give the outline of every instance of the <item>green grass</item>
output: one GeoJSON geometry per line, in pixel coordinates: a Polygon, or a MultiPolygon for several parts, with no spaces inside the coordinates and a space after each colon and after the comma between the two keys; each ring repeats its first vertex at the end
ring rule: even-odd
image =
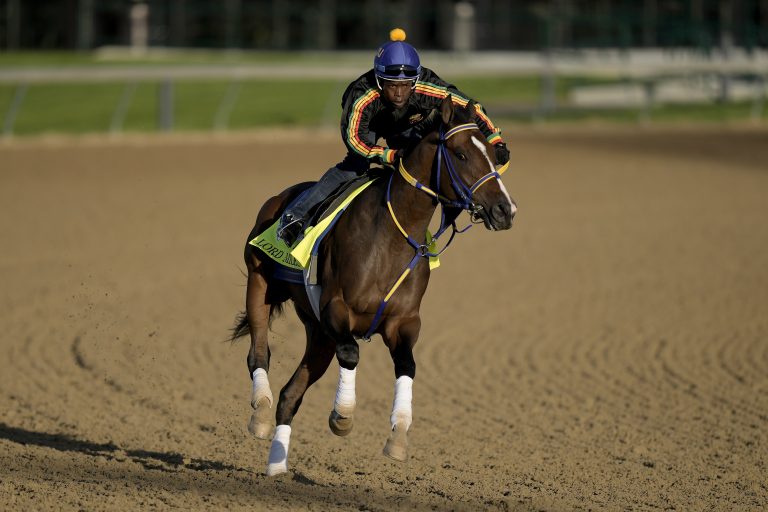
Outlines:
{"type": "MultiPolygon", "coordinates": [[[[244,129],[268,126],[308,126],[337,122],[340,114],[340,99],[344,85],[333,80],[299,81],[242,82],[229,122],[230,129],[244,129]]],[[[114,113],[127,86],[123,84],[66,83],[62,84],[31,84],[15,121],[14,132],[17,136],[40,133],[79,133],[108,131],[114,113]]],[[[177,82],[174,87],[174,125],[177,130],[208,130],[213,129],[217,111],[230,86],[228,82],[209,82],[177,82]]],[[[157,127],[159,83],[138,83],[127,110],[123,126],[123,131],[155,131],[157,127]]],[[[4,118],[17,87],[0,83],[0,119],[4,118]]]]}
{"type": "MultiPolygon", "coordinates": [[[[655,122],[724,122],[749,119],[752,103],[710,104],[655,107],[646,115],[638,109],[561,109],[545,116],[536,113],[540,86],[539,77],[473,77],[459,80],[457,85],[464,93],[483,101],[496,122],[562,121],[566,122],[597,121],[628,123],[649,120],[655,122]]],[[[341,95],[346,84],[335,80],[254,80],[242,82],[228,123],[229,129],[235,130],[274,126],[335,126],[339,121],[341,95]]],[[[59,84],[30,84],[13,128],[16,135],[29,135],[43,133],[79,133],[108,131],[115,110],[126,90],[126,83],[63,83],[59,84]]],[[[176,130],[209,130],[213,128],[216,115],[231,86],[227,81],[180,81],[174,83],[174,126],[176,130]]],[[[142,82],[137,85],[124,120],[123,131],[157,131],[159,83],[142,82]]],[[[558,81],[556,89],[559,103],[564,104],[568,87],[577,84],[605,82],[582,77],[568,77],[558,81]]],[[[4,119],[16,90],[16,85],[0,84],[0,122],[4,119]]]]}
{"type": "Polygon", "coordinates": [[[601,122],[632,123],[648,121],[662,123],[715,123],[745,121],[750,119],[752,104],[748,102],[736,102],[728,104],[666,105],[655,106],[648,113],[638,109],[594,109],[560,110],[546,116],[537,118],[540,121],[567,122],[601,122]]]}
{"type": "Polygon", "coordinates": [[[42,131],[79,133],[108,130],[111,111],[108,106],[116,104],[122,86],[115,84],[63,84],[61,85],[33,85],[28,88],[24,101],[16,119],[14,130],[15,134],[24,135],[38,133],[42,131]]]}
{"type": "Polygon", "coordinates": [[[535,105],[538,101],[541,86],[539,77],[533,76],[512,76],[510,77],[467,77],[456,80],[455,85],[463,92],[485,105],[502,103],[511,104],[535,105]]]}
{"type": "Polygon", "coordinates": [[[337,124],[341,111],[340,100],[346,84],[327,80],[308,80],[304,81],[246,82],[243,86],[230,124],[233,129],[273,125],[289,126],[308,125],[318,125],[324,122],[337,124]]]}
{"type": "MultiPolygon", "coordinates": [[[[680,105],[659,107],[652,110],[651,115],[652,120],[662,122],[722,122],[739,121],[749,119],[751,114],[752,106],[752,102],[736,102],[727,104],[687,105],[680,105]]],[[[765,118],[765,112],[762,117],[765,118]]]]}
{"type": "Polygon", "coordinates": [[[28,67],[43,66],[76,65],[91,64],[96,62],[93,53],[81,53],[65,51],[59,52],[33,52],[0,52],[0,67],[28,67]]]}
{"type": "Polygon", "coordinates": [[[13,67],[17,68],[63,66],[128,66],[139,65],[144,66],[193,65],[268,64],[301,65],[310,67],[351,62],[358,63],[362,66],[370,62],[368,58],[362,59],[359,54],[308,53],[297,51],[288,52],[272,51],[263,51],[189,50],[177,51],[171,50],[164,52],[156,50],[143,56],[135,56],[124,50],[118,50],[113,52],[28,51],[16,52],[0,52],[0,67],[13,67]]]}

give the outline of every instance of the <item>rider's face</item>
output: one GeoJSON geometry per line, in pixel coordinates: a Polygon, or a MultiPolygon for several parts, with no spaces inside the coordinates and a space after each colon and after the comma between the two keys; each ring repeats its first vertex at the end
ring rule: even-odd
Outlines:
{"type": "Polygon", "coordinates": [[[406,105],[413,91],[413,81],[410,80],[400,81],[380,80],[382,95],[384,100],[399,109],[406,105]]]}

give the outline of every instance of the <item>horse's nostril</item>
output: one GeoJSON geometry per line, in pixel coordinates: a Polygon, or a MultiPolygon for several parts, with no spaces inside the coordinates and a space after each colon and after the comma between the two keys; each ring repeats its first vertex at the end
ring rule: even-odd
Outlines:
{"type": "Polygon", "coordinates": [[[495,205],[492,209],[492,215],[496,220],[501,221],[513,217],[515,209],[513,204],[509,204],[505,202],[500,202],[495,205]]]}

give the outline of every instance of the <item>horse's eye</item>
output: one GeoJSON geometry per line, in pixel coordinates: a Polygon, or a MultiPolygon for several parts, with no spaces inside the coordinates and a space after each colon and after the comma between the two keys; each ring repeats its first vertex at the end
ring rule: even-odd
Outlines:
{"type": "Polygon", "coordinates": [[[460,152],[456,152],[456,155],[459,160],[464,161],[467,159],[466,155],[460,152]]]}

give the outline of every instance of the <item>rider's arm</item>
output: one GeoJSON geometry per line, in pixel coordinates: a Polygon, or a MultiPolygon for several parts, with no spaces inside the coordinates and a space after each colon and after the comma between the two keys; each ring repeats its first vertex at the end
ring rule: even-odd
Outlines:
{"type": "MultiPolygon", "coordinates": [[[[439,106],[439,102],[449,94],[451,94],[453,103],[458,106],[464,107],[471,99],[452,84],[444,81],[438,75],[428,68],[423,68],[422,75],[417,83],[415,92],[419,94],[426,99],[435,103],[432,108],[439,106]]],[[[475,107],[478,126],[491,144],[498,144],[503,142],[500,129],[493,124],[481,104],[476,102],[475,107]]]]}
{"type": "Polygon", "coordinates": [[[369,124],[375,112],[375,108],[379,103],[379,92],[375,89],[368,89],[358,94],[350,94],[344,104],[341,125],[342,140],[350,151],[363,157],[372,163],[391,163],[395,161],[396,151],[376,144],[376,135],[369,128],[369,124]]]}

